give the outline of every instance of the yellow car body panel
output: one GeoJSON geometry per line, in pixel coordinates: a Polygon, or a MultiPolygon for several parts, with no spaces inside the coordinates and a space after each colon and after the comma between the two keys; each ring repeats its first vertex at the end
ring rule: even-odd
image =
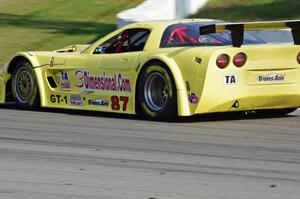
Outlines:
{"type": "MultiPolygon", "coordinates": [[[[206,19],[197,20],[188,20],[147,22],[128,25],[102,38],[90,45],[69,46],[53,52],[25,52],[17,53],[2,70],[0,77],[0,103],[5,103],[6,85],[11,77],[11,64],[17,57],[22,57],[29,61],[33,67],[38,83],[41,105],[43,107],[114,112],[132,114],[136,114],[136,88],[139,75],[144,65],[153,60],[158,60],[164,63],[170,70],[175,82],[177,93],[177,107],[179,116],[188,116],[205,113],[235,111],[300,107],[300,66],[296,58],[300,50],[299,45],[289,44],[273,45],[269,44],[259,45],[247,45],[237,48],[230,46],[215,46],[160,48],[161,37],[168,26],[179,23],[210,21],[206,19]],[[97,47],[110,38],[127,29],[140,28],[147,29],[151,32],[143,51],[108,54],[92,54],[97,47]],[[239,52],[246,54],[247,58],[246,64],[240,68],[235,67],[231,61],[228,67],[221,69],[216,66],[216,60],[219,55],[226,53],[231,59],[239,52]],[[225,82],[230,78],[234,78],[233,82],[225,82]],[[192,101],[191,96],[198,100],[192,101]]],[[[269,24],[259,25],[259,29],[268,29],[269,24]]],[[[277,22],[276,27],[283,28],[283,23],[277,22]]],[[[224,26],[216,26],[220,30],[224,30],[224,26]]],[[[247,25],[251,28],[255,25],[247,25]]]]}
{"type": "Polygon", "coordinates": [[[7,73],[1,73],[0,78],[0,86],[1,90],[0,95],[0,103],[5,103],[6,93],[6,85],[7,81],[11,78],[11,75],[7,73]]]}

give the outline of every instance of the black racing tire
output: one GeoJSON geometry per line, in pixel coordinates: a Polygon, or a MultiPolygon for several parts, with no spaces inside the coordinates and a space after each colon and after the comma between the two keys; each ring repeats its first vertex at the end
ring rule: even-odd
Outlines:
{"type": "Polygon", "coordinates": [[[40,101],[38,87],[37,81],[31,64],[27,61],[23,60],[16,62],[16,63],[13,67],[11,86],[12,90],[12,94],[14,99],[16,103],[20,108],[29,109],[38,108],[40,105],[40,101]]]}
{"type": "Polygon", "coordinates": [[[148,118],[159,120],[174,120],[177,116],[177,97],[176,88],[173,77],[168,67],[164,64],[160,62],[155,61],[145,65],[140,74],[138,83],[137,87],[138,103],[138,112],[144,116],[148,118]]]}
{"type": "Polygon", "coordinates": [[[256,110],[255,113],[262,116],[279,116],[286,115],[295,111],[296,110],[298,109],[296,108],[287,108],[283,109],[272,109],[260,110],[256,110]]]}

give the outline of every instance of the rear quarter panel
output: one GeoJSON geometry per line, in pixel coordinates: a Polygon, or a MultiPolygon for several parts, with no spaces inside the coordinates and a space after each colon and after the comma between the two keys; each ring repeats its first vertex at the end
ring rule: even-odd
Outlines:
{"type": "Polygon", "coordinates": [[[207,50],[207,62],[203,62],[203,65],[200,64],[193,80],[192,86],[199,97],[199,103],[193,107],[194,114],[215,112],[234,111],[281,108],[300,107],[300,66],[297,62],[296,57],[300,50],[298,45],[268,45],[244,46],[240,48],[226,47],[223,48],[213,47],[207,50]],[[241,52],[247,54],[247,62],[242,68],[236,68],[232,62],[233,56],[241,52]],[[216,65],[217,56],[224,53],[230,55],[230,64],[224,69],[219,69],[216,65]],[[258,78],[263,77],[278,75],[284,78],[281,80],[262,81],[258,78]],[[224,81],[225,76],[236,76],[236,83],[229,84],[224,81]],[[234,108],[233,105],[237,100],[239,104],[238,108],[234,108]]]}

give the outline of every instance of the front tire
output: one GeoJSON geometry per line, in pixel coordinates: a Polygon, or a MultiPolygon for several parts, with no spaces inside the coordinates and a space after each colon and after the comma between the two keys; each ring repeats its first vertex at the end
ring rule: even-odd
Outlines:
{"type": "Polygon", "coordinates": [[[14,67],[12,75],[12,93],[15,100],[18,106],[22,108],[36,108],[40,105],[39,102],[39,98],[37,81],[30,63],[26,61],[19,61],[12,67],[14,67]]]}
{"type": "Polygon", "coordinates": [[[140,74],[138,85],[138,100],[139,112],[143,115],[147,117],[155,119],[168,120],[174,119],[177,115],[177,99],[175,83],[170,71],[165,65],[159,62],[152,62],[149,64],[147,64],[140,74]]]}

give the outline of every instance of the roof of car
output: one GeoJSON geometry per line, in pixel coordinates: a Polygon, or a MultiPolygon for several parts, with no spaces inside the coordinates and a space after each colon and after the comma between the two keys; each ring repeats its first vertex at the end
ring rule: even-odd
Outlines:
{"type": "Polygon", "coordinates": [[[145,27],[149,26],[154,27],[158,26],[162,27],[163,26],[165,27],[170,25],[183,23],[200,22],[216,22],[219,20],[211,19],[180,19],[176,20],[159,20],[151,21],[141,22],[130,24],[124,27],[127,27],[125,28],[138,27],[145,27]]]}

